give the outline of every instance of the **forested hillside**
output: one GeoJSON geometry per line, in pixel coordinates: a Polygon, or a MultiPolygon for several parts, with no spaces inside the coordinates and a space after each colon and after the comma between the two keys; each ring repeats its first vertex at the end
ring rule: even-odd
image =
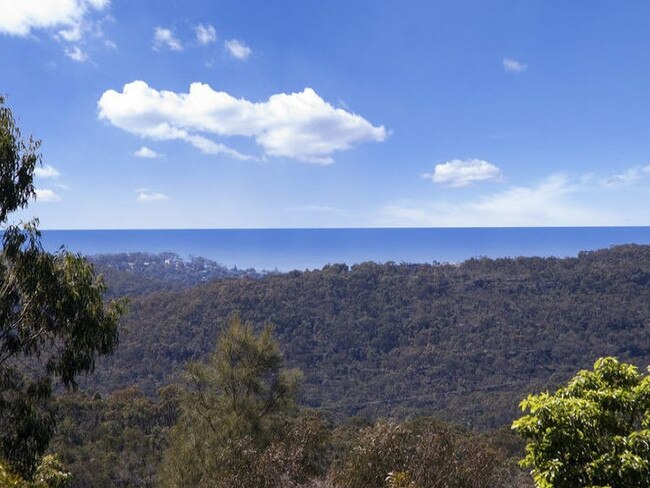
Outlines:
{"type": "Polygon", "coordinates": [[[519,400],[530,392],[553,387],[602,356],[611,355],[644,367],[650,362],[650,246],[623,246],[605,250],[581,253],[577,258],[472,259],[459,265],[441,264],[390,264],[331,265],[320,270],[267,276],[262,278],[222,279],[178,291],[162,291],[131,297],[128,316],[116,355],[101,361],[95,374],[83,386],[105,392],[136,385],[148,394],[173,381],[188,360],[205,356],[214,346],[216,336],[230,314],[237,310],[243,318],[258,324],[272,321],[289,365],[301,368],[305,375],[302,403],[321,409],[340,419],[354,415],[403,417],[415,414],[431,414],[476,429],[503,426],[515,417],[519,400]]]}

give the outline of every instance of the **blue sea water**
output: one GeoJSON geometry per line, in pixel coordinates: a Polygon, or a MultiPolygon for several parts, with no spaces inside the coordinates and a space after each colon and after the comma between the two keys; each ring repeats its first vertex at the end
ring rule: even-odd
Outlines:
{"type": "Polygon", "coordinates": [[[345,263],[349,265],[365,261],[422,263],[427,262],[459,262],[472,257],[555,256],[559,257],[574,256],[584,250],[595,250],[619,244],[650,244],[650,227],[546,227],[542,228],[408,228],[318,229],[256,229],[242,230],[216,229],[192,230],[43,230],[43,242],[46,248],[53,251],[63,245],[69,250],[87,255],[103,253],[138,252],[174,252],[184,257],[197,256],[211,259],[228,266],[284,271],[319,268],[330,263],[345,263]]]}

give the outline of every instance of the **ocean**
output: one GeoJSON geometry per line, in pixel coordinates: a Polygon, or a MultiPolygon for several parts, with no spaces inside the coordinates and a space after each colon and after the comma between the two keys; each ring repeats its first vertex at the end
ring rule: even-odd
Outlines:
{"type": "Polygon", "coordinates": [[[554,256],[559,257],[575,256],[581,251],[594,250],[621,244],[650,244],[650,227],[546,227],[542,228],[372,228],[342,229],[243,229],[147,230],[43,230],[43,242],[46,249],[54,251],[63,246],[72,251],[87,255],[106,253],[137,252],[174,252],[185,258],[193,256],[211,259],[230,267],[283,271],[313,269],[332,263],[344,263],[350,265],[366,261],[407,263],[458,262],[474,257],[554,256]]]}

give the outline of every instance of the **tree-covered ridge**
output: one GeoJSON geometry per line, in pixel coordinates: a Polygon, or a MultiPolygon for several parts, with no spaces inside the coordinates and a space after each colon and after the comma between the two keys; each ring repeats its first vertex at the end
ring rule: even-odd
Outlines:
{"type": "Polygon", "coordinates": [[[473,259],[460,264],[388,264],[331,265],[320,270],[273,275],[258,279],[218,280],[181,291],[165,291],[131,299],[129,315],[118,353],[104,361],[88,386],[107,392],[136,384],[148,394],[171,382],[185,362],[207,356],[222,325],[234,310],[256,324],[272,322],[289,366],[297,366],[306,374],[302,400],[308,406],[323,409],[339,419],[354,415],[401,417],[418,413],[432,414],[474,428],[497,427],[509,423],[517,414],[517,398],[564,382],[577,370],[591,365],[598,357],[609,355],[640,365],[650,364],[650,246],[633,245],[582,253],[576,258],[473,259]]]}

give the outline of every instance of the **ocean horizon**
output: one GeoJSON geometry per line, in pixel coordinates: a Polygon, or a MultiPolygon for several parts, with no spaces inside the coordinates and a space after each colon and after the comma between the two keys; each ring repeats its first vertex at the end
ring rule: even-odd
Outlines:
{"type": "Polygon", "coordinates": [[[497,258],[526,256],[555,257],[577,256],[580,251],[590,251],[625,244],[650,244],[650,226],[633,227],[526,227],[504,228],[329,228],[297,229],[154,229],[130,230],[42,230],[44,247],[51,252],[63,246],[70,251],[87,255],[138,252],[156,253],[173,252],[184,258],[201,257],[213,260],[229,267],[284,271],[314,269],[333,263],[357,264],[366,261],[409,263],[458,262],[477,257],[497,258]]]}

